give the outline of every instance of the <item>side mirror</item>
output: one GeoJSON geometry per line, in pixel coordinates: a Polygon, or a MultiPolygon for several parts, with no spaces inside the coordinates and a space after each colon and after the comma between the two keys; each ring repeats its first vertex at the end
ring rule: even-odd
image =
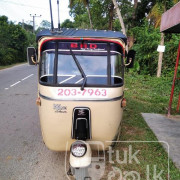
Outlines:
{"type": "Polygon", "coordinates": [[[126,67],[128,68],[132,68],[134,64],[134,62],[136,51],[132,50],[130,50],[127,55],[127,60],[125,64],[126,67]]]}
{"type": "Polygon", "coordinates": [[[27,50],[27,60],[30,66],[31,65],[36,65],[37,63],[37,58],[36,51],[34,47],[28,47],[27,50]]]}

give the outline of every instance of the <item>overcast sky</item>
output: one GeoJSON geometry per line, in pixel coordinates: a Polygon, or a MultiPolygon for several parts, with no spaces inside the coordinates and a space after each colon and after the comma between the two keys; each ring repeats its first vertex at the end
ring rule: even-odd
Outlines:
{"type": "MultiPolygon", "coordinates": [[[[39,25],[42,20],[48,20],[50,23],[50,21],[49,0],[0,0],[0,16],[2,15],[6,15],[9,19],[10,20],[17,23],[20,22],[22,22],[24,19],[24,22],[31,21],[32,21],[32,17],[30,17],[30,14],[35,15],[33,14],[40,15],[42,16],[40,17],[35,18],[36,24],[37,25],[39,25]]],[[[73,20],[74,19],[69,16],[69,7],[68,9],[69,0],[59,0],[60,2],[60,18],[61,24],[65,19],[69,19],[73,20]]],[[[54,22],[54,26],[57,27],[57,0],[50,0],[52,1],[53,15],[54,22]]]]}

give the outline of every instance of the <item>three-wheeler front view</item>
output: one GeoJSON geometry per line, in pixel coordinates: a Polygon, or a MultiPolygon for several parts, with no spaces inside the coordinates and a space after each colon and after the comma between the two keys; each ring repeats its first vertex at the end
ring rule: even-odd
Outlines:
{"type": "Polygon", "coordinates": [[[42,134],[44,142],[48,148],[54,151],[63,151],[70,150],[70,156],[69,161],[70,167],[68,173],[74,175],[76,179],[83,179],[88,176],[88,169],[91,165],[91,158],[92,150],[104,150],[111,145],[111,141],[116,139],[118,134],[123,112],[123,107],[125,103],[124,94],[124,77],[125,57],[127,56],[126,66],[132,66],[135,52],[131,51],[126,55],[125,49],[127,38],[120,32],[99,30],[69,29],[64,28],[60,29],[42,30],[37,36],[38,47],[37,52],[33,47],[28,48],[29,64],[38,64],[39,69],[38,96],[37,102],[39,109],[39,114],[42,134]],[[102,142],[104,146],[90,146],[91,142],[95,141],[102,142]]]}

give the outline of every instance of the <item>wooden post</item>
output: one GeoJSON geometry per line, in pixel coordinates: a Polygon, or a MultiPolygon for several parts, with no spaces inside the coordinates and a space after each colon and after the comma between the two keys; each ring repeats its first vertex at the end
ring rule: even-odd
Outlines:
{"type": "MultiPolygon", "coordinates": [[[[157,73],[157,77],[160,77],[161,76],[162,64],[163,56],[163,52],[159,52],[158,66],[157,73]]],[[[162,45],[163,47],[164,43],[164,33],[161,33],[161,40],[160,45],[162,45]]]]}

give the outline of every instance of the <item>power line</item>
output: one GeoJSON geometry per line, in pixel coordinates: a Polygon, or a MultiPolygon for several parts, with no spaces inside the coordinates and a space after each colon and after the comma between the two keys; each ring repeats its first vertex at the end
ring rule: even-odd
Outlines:
{"type": "Polygon", "coordinates": [[[30,5],[19,3],[14,2],[10,1],[5,0],[7,1],[3,0],[1,0],[1,2],[8,3],[20,6],[30,7],[35,8],[47,10],[47,8],[44,8],[30,5]]]}

